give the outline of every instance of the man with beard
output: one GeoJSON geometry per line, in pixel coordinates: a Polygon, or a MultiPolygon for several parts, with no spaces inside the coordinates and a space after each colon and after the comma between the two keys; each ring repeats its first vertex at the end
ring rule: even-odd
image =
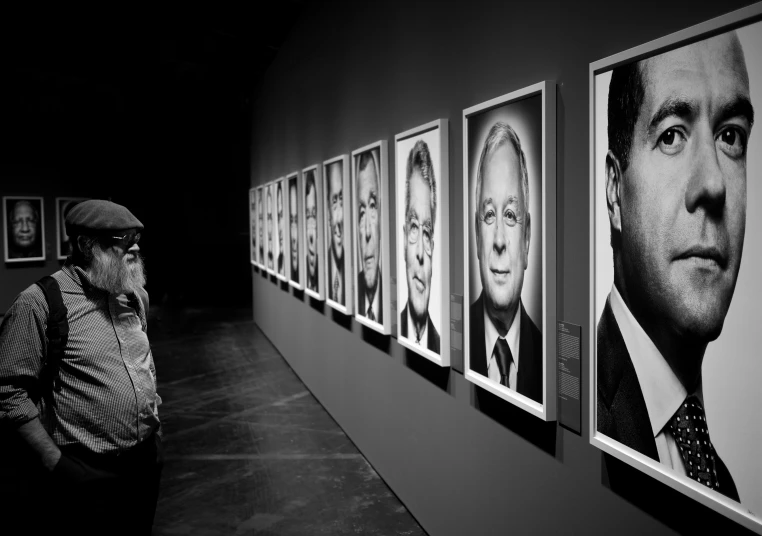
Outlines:
{"type": "Polygon", "coordinates": [[[298,229],[299,222],[297,200],[297,181],[294,177],[289,183],[289,208],[290,238],[291,256],[291,270],[290,277],[292,281],[299,283],[298,229]]]}
{"type": "Polygon", "coordinates": [[[328,282],[330,299],[344,306],[345,297],[343,231],[343,191],[342,162],[334,162],[328,166],[327,172],[328,178],[328,206],[330,213],[331,252],[329,265],[328,282]]]}
{"type": "Polygon", "coordinates": [[[310,291],[319,292],[318,285],[318,240],[317,219],[318,215],[317,210],[317,195],[314,171],[308,171],[305,175],[305,205],[307,256],[306,255],[307,275],[306,286],[310,291]]]}
{"type": "Polygon", "coordinates": [[[145,276],[138,243],[143,225],[127,208],[108,201],[88,199],[74,207],[65,220],[73,251],[61,269],[51,276],[59,286],[69,332],[59,347],[45,330],[58,319],[50,318],[50,302],[39,285],[33,284],[17,296],[0,325],[0,422],[18,441],[27,457],[35,463],[26,476],[35,484],[31,498],[10,510],[28,533],[45,533],[35,523],[51,523],[46,531],[68,534],[150,534],[157,501],[162,461],[162,453],[154,363],[147,335],[145,276]],[[62,349],[52,381],[46,381],[54,348],[62,349]]]}
{"type": "Polygon", "coordinates": [[[277,218],[278,240],[279,245],[277,261],[277,270],[280,275],[285,275],[284,256],[284,222],[282,182],[277,183],[277,218]]]}
{"type": "Polygon", "coordinates": [[[13,206],[9,213],[10,233],[10,237],[8,253],[10,259],[15,259],[35,257],[42,257],[43,253],[39,238],[39,213],[29,200],[19,200],[13,206]]]}
{"type": "Polygon", "coordinates": [[[405,204],[404,245],[408,299],[400,317],[400,331],[401,335],[438,354],[440,353],[440,337],[430,317],[428,308],[431,290],[432,270],[432,258],[434,247],[434,229],[437,203],[436,190],[436,182],[433,165],[427,144],[422,140],[418,140],[410,152],[407,163],[405,204]]]}
{"type": "Polygon", "coordinates": [[[379,193],[379,163],[378,148],[361,153],[358,158],[357,171],[357,195],[358,209],[357,213],[358,221],[357,231],[360,260],[360,269],[357,275],[357,293],[358,313],[375,322],[383,324],[383,310],[381,301],[382,289],[382,280],[379,268],[380,252],[380,226],[379,217],[381,210],[381,201],[379,193]]]}

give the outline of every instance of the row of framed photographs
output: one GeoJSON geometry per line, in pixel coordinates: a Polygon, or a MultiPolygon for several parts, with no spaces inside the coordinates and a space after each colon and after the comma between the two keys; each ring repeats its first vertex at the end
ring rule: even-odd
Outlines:
{"type": "MultiPolygon", "coordinates": [[[[762,467],[758,453],[762,435],[756,395],[762,370],[753,327],[758,323],[762,241],[744,239],[762,226],[762,185],[756,178],[762,173],[762,141],[752,135],[754,105],[762,102],[762,4],[758,4],[590,64],[590,361],[590,443],[754,531],[762,533],[762,467]]],[[[555,83],[544,82],[463,110],[464,377],[542,419],[555,418],[555,83]]],[[[311,219],[308,226],[290,219],[299,236],[291,248],[315,277],[304,291],[383,333],[389,333],[389,255],[390,211],[394,210],[399,341],[443,366],[448,366],[449,299],[447,120],[438,120],[395,137],[395,201],[389,202],[386,141],[380,141],[252,190],[252,239],[276,209],[256,207],[263,194],[277,199],[279,185],[296,184],[295,211],[311,219]],[[427,332],[440,334],[440,352],[433,352],[427,332]],[[419,156],[419,146],[426,145],[428,158],[419,156]],[[343,218],[346,197],[351,218],[343,218]]],[[[288,280],[291,274],[266,257],[267,251],[283,252],[283,238],[276,244],[268,227],[267,243],[253,241],[252,262],[288,280]]],[[[307,284],[303,269],[294,286],[307,284]]]]}
{"type": "MultiPolygon", "coordinates": [[[[40,196],[21,195],[2,197],[3,209],[3,217],[4,259],[5,263],[20,263],[46,260],[45,215],[44,198],[40,196]]],[[[64,260],[69,254],[69,240],[64,223],[67,214],[75,205],[88,198],[76,197],[56,197],[55,201],[56,223],[56,254],[58,260],[64,260]]]]}

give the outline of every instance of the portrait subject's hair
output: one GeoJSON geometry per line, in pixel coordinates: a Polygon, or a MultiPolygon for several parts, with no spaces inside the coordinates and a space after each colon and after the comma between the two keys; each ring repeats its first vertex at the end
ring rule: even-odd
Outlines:
{"type": "Polygon", "coordinates": [[[405,219],[407,219],[407,213],[410,203],[410,179],[414,171],[418,170],[422,178],[429,186],[431,191],[430,198],[430,202],[432,217],[432,234],[436,219],[437,193],[436,179],[428,146],[424,140],[418,140],[408,155],[406,170],[405,219]]]}
{"type": "Polygon", "coordinates": [[[315,178],[314,171],[311,170],[305,173],[305,198],[311,194],[309,193],[315,189],[315,178]]]}
{"type": "Polygon", "coordinates": [[[376,175],[377,181],[380,181],[380,170],[377,153],[379,149],[373,149],[364,152],[359,155],[357,171],[358,177],[360,172],[369,166],[372,161],[374,168],[376,175]]]}
{"type": "Polygon", "coordinates": [[[39,212],[36,208],[32,202],[25,200],[19,200],[14,204],[12,209],[8,213],[9,222],[12,226],[14,219],[15,213],[17,208],[23,206],[28,206],[33,213],[34,218],[35,222],[39,222],[39,212]]]}
{"type": "Polygon", "coordinates": [[[525,156],[519,139],[512,127],[503,122],[497,122],[491,128],[486,139],[481,153],[477,170],[477,180],[475,198],[477,204],[475,208],[476,232],[479,233],[479,224],[480,218],[478,205],[481,194],[483,175],[483,167],[492,155],[504,144],[510,143],[515,151],[519,158],[521,175],[521,184],[524,200],[524,210],[525,214],[529,214],[529,198],[528,175],[525,156]]]}
{"type": "Polygon", "coordinates": [[[633,62],[613,69],[609,87],[608,102],[608,140],[609,148],[619,161],[622,173],[628,168],[630,153],[634,135],[634,131],[645,95],[645,82],[640,66],[640,62],[633,62]]]}

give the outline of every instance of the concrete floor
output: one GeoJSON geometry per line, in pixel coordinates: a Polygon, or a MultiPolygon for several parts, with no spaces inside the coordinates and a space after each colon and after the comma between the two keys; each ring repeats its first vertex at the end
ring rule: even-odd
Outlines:
{"type": "Polygon", "coordinates": [[[355,534],[382,535],[423,535],[424,531],[296,375],[253,322],[250,310],[162,309],[152,306],[148,330],[157,369],[159,393],[164,402],[159,409],[165,433],[166,459],[154,529],[154,535],[332,535],[355,534]]]}

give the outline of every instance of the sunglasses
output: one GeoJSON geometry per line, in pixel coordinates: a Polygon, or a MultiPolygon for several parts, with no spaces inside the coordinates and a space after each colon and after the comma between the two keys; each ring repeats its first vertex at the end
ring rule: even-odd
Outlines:
{"type": "Polygon", "coordinates": [[[138,243],[141,237],[140,233],[136,232],[131,232],[121,236],[112,236],[110,237],[114,242],[122,247],[126,250],[130,248],[134,245],[138,243]]]}

